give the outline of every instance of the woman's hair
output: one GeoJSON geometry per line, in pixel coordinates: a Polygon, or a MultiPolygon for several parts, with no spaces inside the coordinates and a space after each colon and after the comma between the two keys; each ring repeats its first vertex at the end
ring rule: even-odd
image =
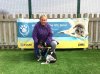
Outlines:
{"type": "Polygon", "coordinates": [[[44,17],[48,18],[47,17],[46,15],[42,15],[41,14],[40,19],[43,17],[44,17]]]}

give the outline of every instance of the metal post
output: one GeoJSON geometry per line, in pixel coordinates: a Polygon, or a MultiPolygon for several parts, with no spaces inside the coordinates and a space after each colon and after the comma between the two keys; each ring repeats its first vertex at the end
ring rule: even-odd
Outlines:
{"type": "Polygon", "coordinates": [[[31,0],[28,0],[28,5],[29,15],[29,19],[33,18],[32,17],[32,11],[31,0]]]}
{"type": "Polygon", "coordinates": [[[80,18],[80,0],[77,0],[77,18],[80,18]]]}

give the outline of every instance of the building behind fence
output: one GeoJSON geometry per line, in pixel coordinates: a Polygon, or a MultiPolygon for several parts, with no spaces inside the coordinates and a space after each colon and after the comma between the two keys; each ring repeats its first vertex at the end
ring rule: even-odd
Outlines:
{"type": "MultiPolygon", "coordinates": [[[[7,48],[17,48],[17,31],[16,20],[19,18],[28,18],[28,17],[27,13],[24,17],[22,14],[16,14],[15,17],[11,15],[0,15],[0,48],[4,48],[2,49],[7,48]]],[[[99,30],[100,26],[100,16],[97,17],[97,14],[85,14],[81,15],[81,14],[79,15],[83,18],[89,18],[89,25],[88,29],[89,33],[89,47],[90,49],[95,48],[95,49],[100,48],[100,28],[99,30]]],[[[62,18],[60,19],[67,18],[75,18],[77,17],[76,14],[67,14],[69,15],[65,14],[53,14],[51,15],[47,14],[47,17],[50,18],[56,19],[57,18],[62,18]]],[[[32,17],[33,19],[37,19],[41,16],[38,14],[33,14],[32,17]]]]}

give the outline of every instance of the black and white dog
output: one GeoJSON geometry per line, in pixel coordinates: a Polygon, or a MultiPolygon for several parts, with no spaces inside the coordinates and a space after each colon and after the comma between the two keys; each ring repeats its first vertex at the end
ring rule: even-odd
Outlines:
{"type": "Polygon", "coordinates": [[[55,63],[57,59],[56,53],[51,50],[51,49],[46,46],[44,42],[40,41],[39,44],[43,47],[39,49],[40,53],[39,59],[37,61],[43,60],[42,59],[44,56],[45,58],[45,62],[40,63],[43,64],[55,63]],[[46,52],[45,53],[43,57],[42,52],[46,52]]]}
{"type": "Polygon", "coordinates": [[[46,56],[46,61],[41,63],[41,64],[45,64],[54,63],[57,61],[57,57],[55,52],[51,51],[51,49],[48,49],[46,56]]]}

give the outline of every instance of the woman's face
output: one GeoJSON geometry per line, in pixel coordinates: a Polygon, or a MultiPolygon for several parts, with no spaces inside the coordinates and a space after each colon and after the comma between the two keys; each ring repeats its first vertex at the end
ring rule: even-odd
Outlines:
{"type": "Polygon", "coordinates": [[[47,21],[47,17],[44,16],[40,18],[41,25],[45,26],[45,25],[47,21]]]}

